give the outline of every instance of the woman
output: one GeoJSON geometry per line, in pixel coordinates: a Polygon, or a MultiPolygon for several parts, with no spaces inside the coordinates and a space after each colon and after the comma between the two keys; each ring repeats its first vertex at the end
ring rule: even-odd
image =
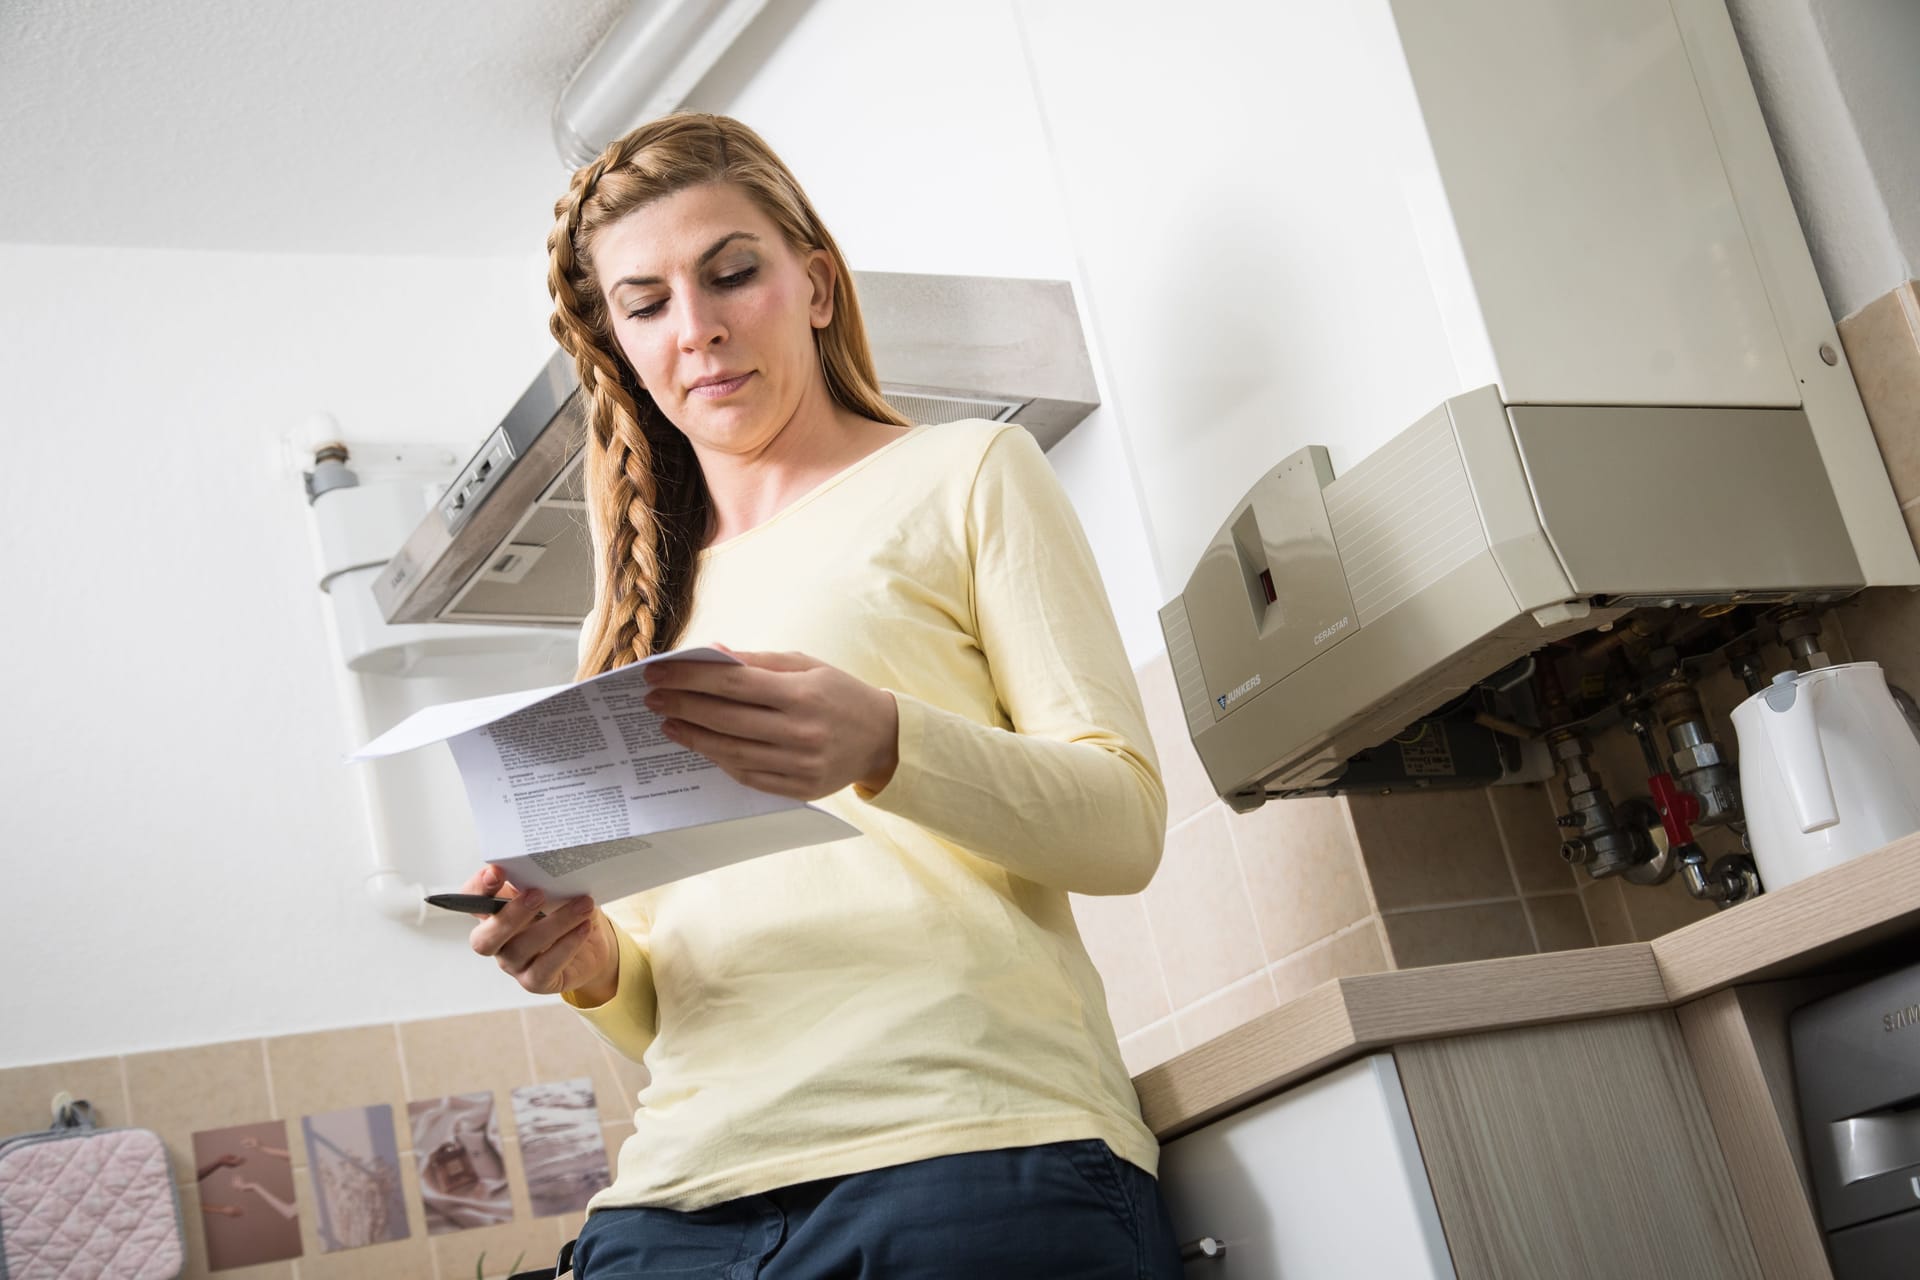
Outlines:
{"type": "MultiPolygon", "coordinates": [[[[473,929],[472,944],[533,992],[561,993],[607,1041],[651,1070],[613,1185],[595,1197],[572,1258],[580,1276],[1163,1277],[1180,1271],[1153,1175],[1158,1149],[1140,1114],[1067,894],[1137,893],[1153,875],[1163,842],[1165,798],[1132,679],[1086,540],[1040,450],[1020,427],[976,421],[912,429],[880,398],[847,265],[791,174],[752,131],[727,118],[686,114],[645,124],[574,175],[549,241],[554,335],[575,360],[588,406],[588,504],[597,565],[595,605],[582,637],[581,679],[684,643],[726,642],[745,665],[656,664],[649,699],[671,735],[750,787],[818,803],[859,829],[861,837],[756,859],[598,907],[582,898],[550,908],[531,890],[473,929]]],[[[489,866],[467,890],[513,893],[489,866]]]]}

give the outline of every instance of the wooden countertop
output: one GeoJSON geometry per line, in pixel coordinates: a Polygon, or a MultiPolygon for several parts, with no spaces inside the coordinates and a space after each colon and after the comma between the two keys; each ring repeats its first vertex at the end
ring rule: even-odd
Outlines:
{"type": "Polygon", "coordinates": [[[1920,935],[1920,834],[1648,942],[1539,954],[1336,979],[1134,1078],[1147,1124],[1163,1142],[1348,1060],[1401,1042],[1674,1006],[1737,983],[1789,977],[1832,965],[1908,934],[1920,935]]]}

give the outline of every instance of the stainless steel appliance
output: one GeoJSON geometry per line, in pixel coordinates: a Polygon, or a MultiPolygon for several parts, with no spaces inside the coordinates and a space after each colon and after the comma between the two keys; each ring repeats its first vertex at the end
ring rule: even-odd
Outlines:
{"type": "Polygon", "coordinates": [[[1797,1091],[1810,1168],[1836,1280],[1908,1280],[1920,1271],[1920,1111],[1920,964],[1803,1007],[1792,1016],[1790,1030],[1797,1091]]]}

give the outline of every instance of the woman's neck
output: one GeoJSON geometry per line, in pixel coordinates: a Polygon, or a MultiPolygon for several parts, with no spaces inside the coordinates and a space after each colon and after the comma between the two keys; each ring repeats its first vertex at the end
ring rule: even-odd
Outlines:
{"type": "Polygon", "coordinates": [[[822,405],[803,405],[765,447],[751,455],[698,453],[713,508],[705,546],[721,542],[750,531],[855,462],[898,438],[907,429],[872,420],[841,407],[821,390],[822,405]]]}

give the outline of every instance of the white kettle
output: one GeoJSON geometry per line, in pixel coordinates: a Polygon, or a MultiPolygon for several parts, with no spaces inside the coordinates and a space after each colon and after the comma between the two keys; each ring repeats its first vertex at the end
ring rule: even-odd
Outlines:
{"type": "Polygon", "coordinates": [[[1776,676],[1774,684],[1743,701],[1731,714],[1740,745],[1739,775],[1752,854],[1765,889],[1774,890],[1920,830],[1920,741],[1895,703],[1878,662],[1859,662],[1776,676]]]}

